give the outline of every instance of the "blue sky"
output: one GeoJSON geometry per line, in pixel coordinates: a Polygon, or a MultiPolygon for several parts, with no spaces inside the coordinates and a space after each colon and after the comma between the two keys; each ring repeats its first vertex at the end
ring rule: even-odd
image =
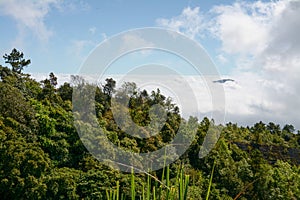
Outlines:
{"type": "MultiPolygon", "coordinates": [[[[221,74],[236,81],[223,84],[226,96],[226,108],[228,121],[250,125],[258,120],[273,121],[281,124],[290,123],[300,127],[299,111],[300,105],[300,39],[299,35],[300,27],[300,0],[266,0],[262,1],[228,0],[209,1],[205,0],[192,1],[174,0],[157,0],[153,1],[139,0],[103,0],[99,1],[67,0],[0,0],[0,25],[1,29],[0,44],[0,54],[9,53],[13,47],[25,52],[25,57],[32,59],[32,63],[25,72],[48,74],[52,71],[56,74],[75,74],[79,72],[81,64],[93,49],[102,41],[121,32],[133,29],[147,27],[158,27],[170,29],[179,32],[200,43],[207,51],[221,74]]],[[[165,59],[170,59],[170,64],[176,63],[175,68],[186,66],[173,58],[163,55],[165,59]]],[[[193,85],[197,85],[196,78],[189,77],[193,85]]],[[[201,93],[201,85],[198,85],[199,90],[196,95],[201,93]]],[[[157,59],[157,55],[153,54],[153,59],[157,59]]],[[[5,65],[2,60],[0,64],[5,65]]]]}
{"type": "MultiPolygon", "coordinates": [[[[74,1],[68,0],[64,1],[52,0],[41,1],[40,4],[30,0],[26,1],[20,1],[14,0],[0,3],[1,10],[0,19],[1,33],[0,44],[1,42],[0,53],[2,54],[10,52],[13,47],[22,50],[28,58],[32,60],[31,66],[25,70],[28,72],[37,72],[48,73],[52,71],[56,73],[77,73],[81,64],[85,58],[94,47],[106,38],[127,30],[137,28],[159,26],[157,19],[168,19],[180,15],[183,10],[188,7],[193,8],[200,7],[201,12],[207,12],[216,5],[232,3],[232,1],[221,0],[213,1],[174,1],[169,0],[165,1],[150,1],[132,0],[128,1],[118,0],[88,1],[74,1]],[[26,6],[26,2],[28,7],[24,14],[18,7],[26,6]]],[[[218,41],[209,37],[198,39],[212,57],[217,56],[218,41]]],[[[230,63],[225,66],[219,66],[220,73],[228,74],[230,67],[230,63]]]]}

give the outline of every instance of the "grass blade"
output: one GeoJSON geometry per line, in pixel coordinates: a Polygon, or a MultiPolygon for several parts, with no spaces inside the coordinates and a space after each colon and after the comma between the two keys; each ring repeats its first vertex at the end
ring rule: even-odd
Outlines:
{"type": "Polygon", "coordinates": [[[210,179],[207,193],[206,198],[206,200],[210,199],[209,198],[211,188],[213,176],[215,165],[215,161],[214,161],[211,174],[210,177],[210,179]]]}

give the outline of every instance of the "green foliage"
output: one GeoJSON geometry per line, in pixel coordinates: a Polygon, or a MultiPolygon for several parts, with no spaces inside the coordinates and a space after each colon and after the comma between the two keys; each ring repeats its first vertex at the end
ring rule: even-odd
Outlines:
{"type": "Polygon", "coordinates": [[[45,195],[45,198],[50,199],[78,199],[79,197],[76,190],[77,190],[79,180],[80,176],[80,171],[73,169],[62,167],[64,168],[52,169],[52,173],[45,177],[44,181],[47,186],[47,191],[45,195]]]}
{"type": "Polygon", "coordinates": [[[24,67],[25,67],[31,63],[31,61],[23,58],[24,54],[21,52],[20,52],[14,48],[10,54],[9,55],[5,54],[3,57],[5,61],[5,63],[9,63],[11,65],[12,69],[12,71],[20,74],[24,67]]]}
{"type": "MultiPolygon", "coordinates": [[[[282,128],[277,124],[271,122],[267,124],[261,121],[250,127],[240,127],[236,124],[229,123],[224,126],[215,125],[213,121],[205,117],[201,122],[195,116],[185,120],[180,116],[178,107],[158,89],[149,93],[145,90],[140,91],[135,83],[125,83],[117,90],[115,80],[108,78],[102,87],[86,83],[82,77],[72,76],[72,85],[66,82],[58,87],[55,73],[50,73],[48,78],[38,83],[29,76],[21,72],[31,61],[23,58],[24,54],[14,49],[9,55],[5,54],[4,59],[12,68],[0,66],[0,199],[124,199],[178,199],[182,200],[195,199],[297,199],[300,195],[300,135],[292,125],[287,124],[282,128]],[[158,150],[170,142],[180,129],[185,134],[178,145],[186,144],[194,130],[197,134],[189,148],[176,162],[157,171],[143,174],[121,173],[102,164],[93,157],[82,143],[85,137],[79,138],[75,127],[73,114],[79,116],[80,111],[85,111],[76,123],[89,134],[92,148],[103,147],[103,152],[108,158],[114,156],[114,152],[104,141],[104,136],[97,135],[99,129],[86,122],[89,118],[98,123],[106,137],[115,145],[127,151],[144,153],[158,150]],[[209,141],[216,144],[206,157],[199,159],[199,152],[208,133],[209,141]],[[112,101],[116,101],[118,110],[128,112],[129,120],[112,113],[112,101]],[[95,107],[79,104],[73,105],[72,99],[80,97],[84,98],[90,103],[94,103],[95,107]],[[157,127],[150,122],[159,122],[165,113],[166,118],[157,134],[150,136],[157,127]],[[147,136],[143,139],[133,137],[134,133],[147,136]],[[81,87],[81,93],[73,92],[75,87],[81,87]],[[219,139],[217,134],[219,129],[223,129],[219,139]],[[160,115],[151,114],[153,108],[160,115]],[[116,122],[117,117],[124,121],[116,122]],[[162,109],[154,108],[158,104],[162,109]],[[75,106],[79,110],[72,110],[75,106]],[[130,121],[139,126],[134,126],[130,121]]],[[[175,147],[172,153],[163,157],[164,162],[175,157],[177,153],[175,147]]],[[[133,164],[137,168],[143,161],[133,164]]]]}
{"type": "Polygon", "coordinates": [[[26,140],[19,134],[14,131],[11,127],[5,126],[1,120],[0,123],[1,128],[0,133],[0,155],[1,159],[0,170],[0,195],[2,199],[42,199],[45,193],[47,188],[43,180],[44,176],[50,169],[51,165],[50,160],[40,147],[35,143],[26,142],[26,140]]]}

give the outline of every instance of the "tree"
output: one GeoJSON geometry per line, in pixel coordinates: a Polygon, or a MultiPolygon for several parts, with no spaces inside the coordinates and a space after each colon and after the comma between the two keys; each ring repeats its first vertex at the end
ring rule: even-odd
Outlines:
{"type": "Polygon", "coordinates": [[[19,125],[14,128],[19,127],[18,129],[20,129],[21,133],[31,133],[35,130],[36,124],[35,115],[34,111],[21,92],[16,88],[8,84],[0,82],[0,113],[3,117],[8,118],[12,121],[17,122],[12,124],[17,124],[19,125]]]}
{"type": "Polygon", "coordinates": [[[45,178],[45,182],[47,186],[46,197],[48,199],[79,199],[79,195],[76,192],[76,191],[80,176],[80,172],[77,170],[70,168],[64,167],[62,168],[54,169],[50,175],[45,178]]]}
{"type": "Polygon", "coordinates": [[[111,97],[115,90],[116,85],[116,81],[111,78],[107,78],[106,80],[106,84],[103,86],[103,90],[104,94],[109,95],[107,96],[111,97]]]}
{"type": "Polygon", "coordinates": [[[261,121],[259,123],[255,123],[255,124],[251,129],[252,135],[253,133],[253,138],[256,143],[261,144],[265,141],[267,141],[263,139],[266,139],[267,135],[267,129],[265,124],[261,121]]]}
{"type": "Polygon", "coordinates": [[[57,100],[56,92],[56,88],[55,88],[57,84],[57,78],[52,71],[49,75],[49,79],[42,80],[41,82],[43,85],[42,94],[41,92],[40,98],[43,99],[48,99],[54,101],[52,100],[57,100]]]}
{"type": "Polygon", "coordinates": [[[59,83],[57,83],[57,78],[52,71],[49,75],[50,80],[50,84],[54,87],[57,87],[55,86],[59,83]]]}
{"type": "Polygon", "coordinates": [[[72,101],[72,97],[73,89],[70,84],[70,83],[65,82],[64,84],[59,87],[57,91],[58,91],[58,93],[62,99],[62,100],[66,101],[67,100],[72,101]]]}
{"type": "Polygon", "coordinates": [[[275,134],[279,135],[281,131],[280,125],[278,124],[276,124],[272,122],[271,122],[267,125],[267,128],[270,132],[271,134],[275,134]]]}
{"type": "Polygon", "coordinates": [[[5,63],[9,63],[11,65],[12,69],[12,71],[17,73],[20,74],[24,68],[25,67],[26,67],[32,62],[29,59],[27,60],[23,58],[24,56],[24,54],[23,53],[18,51],[15,47],[9,55],[5,54],[3,57],[5,61],[5,63]]]}
{"type": "Polygon", "coordinates": [[[46,191],[46,186],[42,180],[45,174],[49,171],[50,165],[50,160],[43,150],[39,147],[37,143],[31,143],[27,142],[22,136],[11,128],[7,126],[0,119],[0,180],[0,193],[1,199],[44,199],[43,197],[46,191]]]}
{"type": "Polygon", "coordinates": [[[0,75],[1,81],[6,82],[6,78],[12,75],[13,75],[13,74],[12,70],[7,67],[0,66],[0,75]]]}
{"type": "Polygon", "coordinates": [[[295,131],[295,129],[293,125],[286,124],[283,128],[282,130],[287,132],[290,133],[294,133],[295,131]]]}

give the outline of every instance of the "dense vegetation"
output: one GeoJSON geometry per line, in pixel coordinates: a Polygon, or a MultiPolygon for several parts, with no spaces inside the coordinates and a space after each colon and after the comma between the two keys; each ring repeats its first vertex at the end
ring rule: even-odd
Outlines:
{"type": "MultiPolygon", "coordinates": [[[[72,86],[68,83],[57,86],[57,79],[54,74],[50,73],[49,78],[39,82],[35,81],[27,74],[23,73],[23,69],[29,65],[30,61],[23,58],[24,54],[14,49],[10,54],[3,57],[8,66],[0,66],[0,199],[122,199],[223,199],[297,199],[300,195],[300,134],[290,125],[280,126],[271,122],[267,123],[259,122],[250,127],[240,127],[232,123],[227,123],[223,128],[219,140],[209,155],[202,159],[198,159],[198,153],[209,126],[214,124],[213,120],[205,118],[200,121],[193,117],[186,120],[181,118],[178,107],[172,103],[171,99],[162,95],[159,90],[150,92],[144,91],[139,91],[134,83],[126,83],[119,89],[115,88],[116,84],[113,79],[106,79],[105,84],[98,86],[95,95],[95,106],[98,123],[106,130],[108,138],[114,143],[125,149],[136,152],[147,152],[157,150],[172,140],[180,123],[193,123],[197,129],[197,134],[192,144],[184,155],[177,161],[163,169],[146,174],[121,173],[104,165],[98,161],[86,150],[79,137],[73,123],[72,102],[72,86]],[[144,139],[138,139],[127,134],[116,125],[110,107],[110,100],[113,96],[120,101],[125,98],[130,98],[129,109],[132,119],[138,124],[142,126],[149,123],[149,109],[151,105],[158,104],[162,105],[167,113],[167,120],[160,132],[157,136],[144,139]]],[[[81,78],[73,75],[72,80],[79,86],[91,86],[81,78]]],[[[144,129],[146,135],[150,134],[144,129]]]]}

